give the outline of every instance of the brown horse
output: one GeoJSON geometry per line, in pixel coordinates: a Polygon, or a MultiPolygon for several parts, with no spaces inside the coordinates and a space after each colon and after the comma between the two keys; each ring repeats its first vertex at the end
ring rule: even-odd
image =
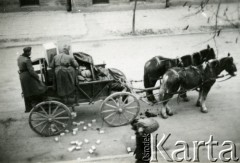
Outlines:
{"type": "Polygon", "coordinates": [[[162,117],[165,118],[174,114],[171,109],[167,104],[174,94],[179,93],[178,91],[179,89],[184,91],[191,90],[199,87],[199,96],[197,101],[196,106],[200,106],[203,113],[207,113],[208,110],[205,104],[205,101],[208,93],[218,77],[218,76],[224,69],[232,76],[236,76],[234,74],[237,70],[232,58],[229,53],[228,56],[220,59],[221,60],[213,59],[208,62],[204,62],[203,64],[196,67],[195,66],[191,66],[184,68],[175,67],[170,69],[164,74],[162,84],[160,88],[159,100],[163,102],[163,106],[161,112],[162,117]]]}
{"type": "MultiPolygon", "coordinates": [[[[173,59],[160,56],[157,56],[150,59],[150,60],[145,63],[144,70],[144,87],[147,88],[154,87],[156,83],[164,74],[167,70],[173,67],[186,67],[192,65],[196,66],[201,64],[205,61],[216,58],[214,50],[208,45],[207,49],[202,50],[191,55],[186,55],[179,58],[177,58],[173,59]]],[[[146,91],[148,100],[154,103],[156,100],[154,96],[152,91],[146,91]]],[[[185,100],[183,101],[188,101],[186,94],[182,94],[181,97],[185,100]]]]}

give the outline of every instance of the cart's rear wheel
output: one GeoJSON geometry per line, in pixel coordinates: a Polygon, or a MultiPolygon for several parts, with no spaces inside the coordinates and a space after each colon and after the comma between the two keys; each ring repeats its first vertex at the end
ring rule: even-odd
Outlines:
{"type": "Polygon", "coordinates": [[[119,126],[125,125],[131,123],[137,116],[140,110],[140,105],[138,100],[135,96],[130,93],[126,92],[118,92],[111,95],[104,100],[101,106],[100,113],[102,118],[108,125],[116,127],[119,126]]]}
{"type": "Polygon", "coordinates": [[[29,124],[32,130],[36,132],[38,134],[42,136],[50,136],[57,135],[61,132],[65,130],[68,125],[71,121],[71,113],[68,107],[65,105],[59,102],[55,101],[45,101],[38,104],[34,107],[30,113],[29,118],[29,124]]]}

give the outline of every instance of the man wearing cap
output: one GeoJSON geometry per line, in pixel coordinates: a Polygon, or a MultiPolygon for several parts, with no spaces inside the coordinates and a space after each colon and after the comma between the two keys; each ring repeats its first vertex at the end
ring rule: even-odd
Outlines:
{"type": "Polygon", "coordinates": [[[31,47],[25,47],[23,50],[23,54],[18,57],[17,61],[18,63],[20,80],[24,98],[25,102],[26,109],[25,112],[27,112],[31,111],[32,107],[32,104],[40,100],[41,101],[43,95],[46,91],[47,89],[45,85],[39,80],[39,76],[38,75],[34,70],[30,57],[31,53],[31,47]]]}
{"type": "Polygon", "coordinates": [[[64,45],[59,54],[55,56],[50,64],[50,67],[55,69],[56,85],[58,95],[66,100],[67,100],[68,96],[72,94],[74,92],[75,88],[76,73],[75,69],[79,66],[77,62],[73,57],[69,55],[70,47],[71,46],[65,45],[64,45]]]}

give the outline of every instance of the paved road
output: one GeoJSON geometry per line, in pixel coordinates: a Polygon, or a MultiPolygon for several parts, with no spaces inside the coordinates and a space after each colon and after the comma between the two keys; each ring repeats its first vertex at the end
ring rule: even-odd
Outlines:
{"type": "MultiPolygon", "coordinates": [[[[22,46],[17,48],[9,48],[0,50],[1,57],[0,72],[0,104],[0,149],[1,153],[0,157],[0,161],[15,161],[26,162],[71,160],[75,160],[79,157],[84,158],[88,156],[87,150],[97,139],[101,139],[102,143],[97,148],[97,154],[90,157],[96,158],[104,156],[126,154],[126,146],[133,146],[134,142],[130,139],[133,134],[129,126],[113,128],[104,124],[105,134],[100,134],[94,129],[87,131],[81,131],[75,136],[69,134],[61,138],[60,142],[54,142],[54,138],[44,138],[37,135],[28,127],[28,114],[23,113],[24,110],[23,101],[20,95],[21,91],[17,72],[16,59],[21,52],[22,46]],[[85,145],[82,150],[69,153],[67,149],[71,140],[82,140],[87,137],[90,141],[90,144],[85,145]]],[[[178,140],[184,140],[189,143],[195,140],[209,140],[209,135],[213,135],[215,140],[217,140],[221,143],[225,140],[231,140],[238,144],[240,143],[239,130],[240,121],[239,116],[240,112],[239,107],[239,76],[225,82],[215,84],[208,98],[207,104],[210,113],[202,114],[199,109],[194,106],[197,94],[194,92],[189,93],[191,102],[185,103],[177,103],[175,98],[170,103],[176,114],[165,121],[159,117],[155,118],[160,124],[160,128],[157,132],[159,135],[171,133],[171,137],[166,145],[167,149],[171,150],[175,148],[174,143],[178,140]]],[[[161,55],[170,57],[174,57],[192,53],[201,50],[207,46],[206,40],[210,39],[210,35],[202,34],[200,35],[189,35],[165,37],[151,37],[126,39],[111,41],[99,41],[81,42],[73,44],[73,51],[82,51],[92,55],[96,64],[106,62],[108,67],[115,67],[120,69],[127,74],[128,79],[142,79],[143,73],[143,66],[146,60],[156,55],[161,55]]],[[[237,33],[228,32],[221,35],[217,40],[218,52],[219,57],[225,56],[230,52],[238,64],[240,59],[238,54],[240,53],[239,43],[235,43],[237,33]]],[[[91,106],[83,105],[77,111],[78,115],[76,121],[83,120],[87,122],[96,118],[98,123],[93,128],[101,127],[102,123],[98,114],[98,107],[100,103],[91,106]]],[[[34,45],[32,58],[42,57],[43,52],[43,47],[34,45]]],[[[142,110],[149,108],[158,109],[158,106],[151,107],[141,102],[142,110]]],[[[213,41],[209,41],[210,46],[215,47],[213,41]]],[[[139,84],[134,87],[143,87],[139,84]]],[[[239,155],[240,148],[237,144],[239,155]]],[[[201,151],[205,152],[205,147],[201,151]]],[[[206,158],[201,159],[206,161],[206,158]]],[[[237,67],[239,70],[239,63],[237,67]]],[[[218,154],[216,149],[216,156],[218,154]]]]}

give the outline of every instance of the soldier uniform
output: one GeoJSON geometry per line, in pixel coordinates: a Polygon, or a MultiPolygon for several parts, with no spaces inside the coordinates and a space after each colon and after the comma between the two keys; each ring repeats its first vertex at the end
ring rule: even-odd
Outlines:
{"type": "Polygon", "coordinates": [[[29,112],[30,111],[32,107],[33,101],[40,100],[41,102],[42,96],[46,91],[47,90],[46,86],[39,80],[38,74],[34,71],[30,57],[31,53],[31,47],[26,47],[23,49],[24,53],[23,54],[19,56],[17,60],[19,69],[19,75],[22,89],[25,102],[26,109],[25,112],[29,112]]]}

